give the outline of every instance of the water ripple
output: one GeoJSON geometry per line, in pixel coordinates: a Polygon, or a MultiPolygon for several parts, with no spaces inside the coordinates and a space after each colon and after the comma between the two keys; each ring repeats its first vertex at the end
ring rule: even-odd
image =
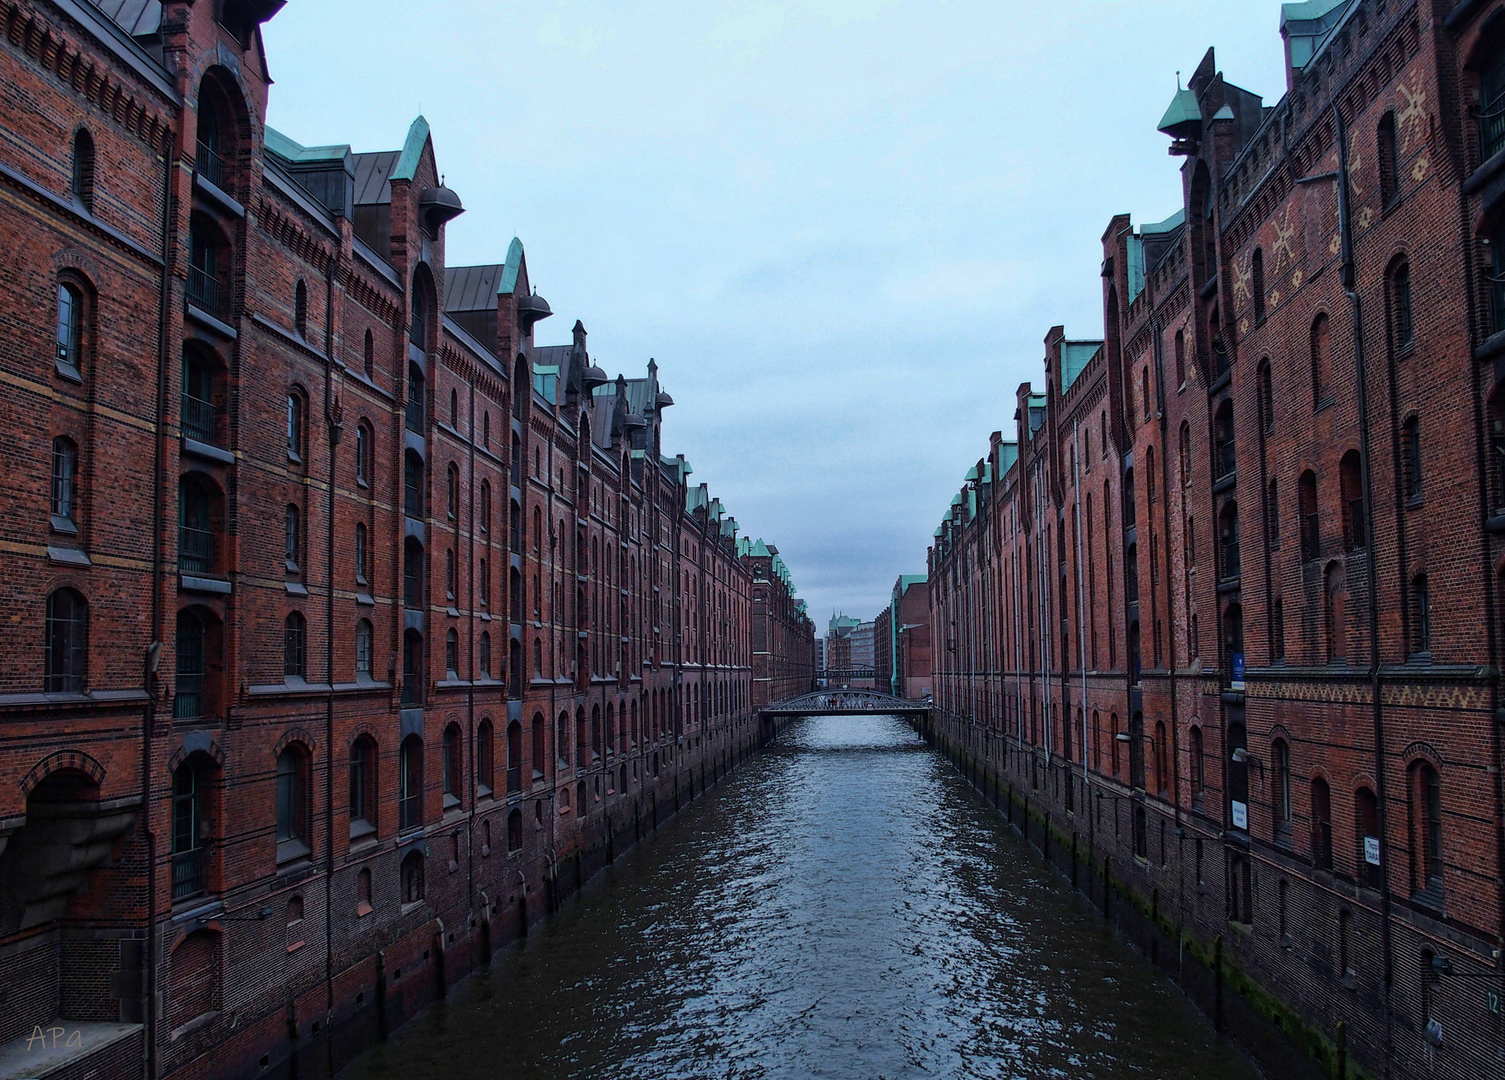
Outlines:
{"type": "Polygon", "coordinates": [[[1245,1080],[1256,1075],[1151,969],[1110,937],[1101,924],[899,720],[868,716],[806,720],[587,888],[585,895],[480,976],[346,1070],[349,1079],[472,1080],[617,1076],[671,1080],[990,1078],[1021,1080],[1052,1077],[1175,1080],[1214,1076],[1245,1080]]]}

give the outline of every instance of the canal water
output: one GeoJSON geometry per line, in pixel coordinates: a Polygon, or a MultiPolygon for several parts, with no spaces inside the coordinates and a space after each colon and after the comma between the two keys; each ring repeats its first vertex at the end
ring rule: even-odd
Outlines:
{"type": "Polygon", "coordinates": [[[1258,1075],[1170,986],[1104,928],[1099,918],[899,719],[876,716],[807,718],[592,882],[578,899],[470,981],[346,1069],[344,1080],[510,1080],[514,1078],[747,1078],[1111,1078],[1248,1080],[1258,1075]]]}

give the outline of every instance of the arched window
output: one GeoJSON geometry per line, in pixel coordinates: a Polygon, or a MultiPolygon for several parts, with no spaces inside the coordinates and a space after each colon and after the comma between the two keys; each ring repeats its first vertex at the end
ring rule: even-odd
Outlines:
{"type": "Polygon", "coordinates": [[[71,192],[74,197],[88,212],[93,213],[94,207],[95,152],[93,139],[87,130],[80,128],[74,136],[71,182],[71,192]]]}
{"type": "Polygon", "coordinates": [[[400,873],[402,892],[402,901],[404,905],[418,904],[423,902],[425,894],[424,867],[424,857],[422,852],[415,849],[404,857],[400,865],[400,873]]]}
{"type": "Polygon", "coordinates": [[[372,675],[372,647],[373,627],[369,620],[362,618],[357,621],[354,636],[355,668],[357,679],[369,679],[372,675]]]}
{"type": "Polygon", "coordinates": [[[479,671],[483,679],[490,680],[492,676],[491,639],[488,631],[482,631],[478,642],[479,662],[479,671]]]}
{"type": "Polygon", "coordinates": [[[450,463],[447,468],[446,498],[447,514],[450,520],[454,520],[458,517],[460,492],[460,484],[459,469],[454,463],[450,463]]]}
{"type": "Polygon", "coordinates": [[[1328,565],[1324,575],[1324,610],[1326,657],[1328,663],[1340,662],[1346,658],[1346,579],[1342,565],[1335,561],[1328,565]]]}
{"type": "Polygon", "coordinates": [[[507,850],[511,852],[520,850],[522,846],[522,815],[520,810],[514,809],[508,814],[507,825],[507,850]]]}
{"type": "Polygon", "coordinates": [[[294,611],[286,616],[284,624],[284,675],[287,680],[297,679],[301,680],[306,677],[306,657],[307,635],[306,620],[300,612],[294,611]]]}
{"type": "Polygon", "coordinates": [[[1237,468],[1233,404],[1231,400],[1225,398],[1220,404],[1215,414],[1214,429],[1214,470],[1216,479],[1220,480],[1237,473],[1237,468]]]}
{"type": "Polygon", "coordinates": [[[1263,254],[1261,249],[1256,248],[1251,259],[1251,283],[1254,317],[1256,324],[1263,321],[1265,317],[1265,279],[1263,254]]]}
{"type": "Polygon", "coordinates": [[[514,638],[509,641],[508,652],[508,697],[513,700],[520,700],[522,696],[523,670],[523,655],[521,642],[514,638]]]}
{"type": "Polygon", "coordinates": [[[1153,751],[1155,764],[1156,792],[1163,796],[1167,795],[1171,786],[1171,776],[1168,764],[1169,749],[1166,726],[1163,721],[1156,721],[1153,751]]]}
{"type": "Polygon", "coordinates": [[[1283,601],[1279,596],[1272,601],[1271,626],[1271,636],[1270,649],[1272,662],[1283,662],[1285,658],[1285,635],[1283,601]]]}
{"type": "Polygon", "coordinates": [[[404,738],[399,747],[398,779],[399,783],[399,830],[405,832],[421,826],[423,822],[423,746],[421,737],[415,733],[404,738]]]}
{"type": "Polygon", "coordinates": [[[510,793],[521,790],[522,748],[522,727],[519,721],[511,721],[508,725],[506,735],[506,755],[507,789],[510,793]]]}
{"type": "Polygon", "coordinates": [[[479,519],[480,532],[489,533],[491,521],[491,488],[488,480],[483,479],[480,488],[480,511],[479,519]]]}
{"type": "Polygon", "coordinates": [[[187,719],[211,715],[211,704],[207,676],[210,657],[211,629],[217,629],[217,624],[207,609],[185,609],[178,613],[176,627],[176,655],[173,712],[174,719],[187,719]]]}
{"type": "Polygon", "coordinates": [[[457,571],[454,550],[448,547],[445,551],[445,580],[446,598],[453,602],[456,598],[457,594],[457,571]]]}
{"type": "Polygon", "coordinates": [[[208,778],[203,758],[199,755],[192,755],[178,766],[173,775],[172,892],[172,899],[176,901],[200,894],[206,889],[208,822],[204,803],[208,778]]]}
{"type": "Polygon", "coordinates": [[[290,504],[285,507],[284,520],[284,553],[286,569],[290,572],[297,574],[301,560],[301,545],[302,539],[301,512],[296,505],[290,504]]]}
{"type": "Polygon", "coordinates": [[[1422,443],[1419,430],[1419,418],[1414,415],[1409,417],[1403,422],[1401,430],[1401,458],[1404,493],[1409,503],[1415,504],[1421,501],[1423,493],[1422,443]]]}
{"type": "Polygon", "coordinates": [[[308,311],[308,293],[306,282],[300,278],[295,285],[294,310],[294,326],[299,337],[306,337],[307,333],[308,311]]]}
{"type": "Polygon", "coordinates": [[[361,735],[351,744],[349,762],[349,781],[348,804],[350,823],[349,831],[352,840],[375,832],[377,816],[377,746],[371,735],[361,735]]]}
{"type": "Polygon", "coordinates": [[[425,401],[426,381],[421,367],[416,363],[410,361],[408,365],[408,392],[404,410],[405,425],[407,429],[422,435],[426,427],[426,405],[425,401]]]}
{"type": "Polygon", "coordinates": [[[420,519],[424,518],[425,492],[425,473],[423,459],[415,449],[407,449],[404,454],[404,513],[408,518],[420,519]]]}
{"type": "Polygon", "coordinates": [[[1431,650],[1431,624],[1429,587],[1427,575],[1423,573],[1414,576],[1410,582],[1408,592],[1408,636],[1409,654],[1414,656],[1429,655],[1431,650]]]}
{"type": "Polygon", "coordinates": [[[374,338],[371,330],[367,329],[364,334],[363,355],[363,371],[368,380],[374,379],[374,338]]]}
{"type": "Polygon", "coordinates": [[[370,482],[372,458],[373,436],[367,421],[363,420],[357,424],[355,446],[355,473],[357,484],[363,487],[368,487],[370,482]]]}
{"type": "Polygon", "coordinates": [[[1316,776],[1311,782],[1310,790],[1311,804],[1311,850],[1314,867],[1323,870],[1332,870],[1332,838],[1330,789],[1325,779],[1316,776]]]}
{"type": "Polygon", "coordinates": [[[445,728],[443,740],[442,776],[444,804],[446,810],[459,805],[462,791],[462,752],[463,738],[458,724],[452,723],[445,728]]]}
{"type": "Polygon", "coordinates": [[[1179,454],[1180,478],[1183,486],[1190,486],[1192,477],[1191,436],[1189,422],[1183,421],[1180,429],[1179,442],[1179,454]]]}
{"type": "Polygon", "coordinates": [[[1356,861],[1359,882],[1371,888],[1379,888],[1382,878],[1382,850],[1378,819],[1378,802],[1373,791],[1367,787],[1360,787],[1355,793],[1356,861]]]}
{"type": "Polygon", "coordinates": [[[1271,786],[1272,812],[1277,840],[1288,841],[1292,826],[1291,767],[1289,744],[1283,739],[1276,738],[1272,745],[1272,765],[1271,786]]]}
{"type": "Polygon", "coordinates": [[[1240,577],[1241,565],[1239,524],[1237,503],[1230,501],[1224,506],[1219,519],[1220,569],[1220,580],[1226,581],[1240,577]]]}
{"type": "Polygon", "coordinates": [[[1412,837],[1412,888],[1415,893],[1429,893],[1440,901],[1443,886],[1444,864],[1442,845],[1442,819],[1439,776],[1436,769],[1426,760],[1413,763],[1409,771],[1408,780],[1412,837]]]}
{"type": "Polygon", "coordinates": [[[1147,446],[1146,453],[1145,483],[1147,492],[1147,502],[1153,505],[1156,501],[1157,495],[1156,458],[1154,446],[1147,446]]]}
{"type": "Polygon", "coordinates": [[[459,410],[457,390],[453,387],[450,392],[450,426],[454,429],[458,430],[458,420],[459,410]]]}
{"type": "Polygon", "coordinates": [[[170,953],[167,999],[170,1004],[165,1018],[170,1028],[178,1028],[199,1017],[214,1013],[221,1007],[222,966],[221,961],[221,936],[214,931],[201,929],[188,934],[170,953]]]}
{"type": "Polygon", "coordinates": [[[1141,367],[1140,378],[1140,394],[1144,420],[1148,421],[1152,415],[1153,404],[1150,389],[1148,366],[1146,365],[1141,367]]]}
{"type": "MultiPolygon", "coordinates": [[[[1174,349],[1175,369],[1178,388],[1184,388],[1187,380],[1186,343],[1184,330],[1177,330],[1174,340],[1174,349]]],[[[1106,454],[1106,440],[1103,450],[1106,454]]]]}
{"type": "Polygon", "coordinates": [[[1397,261],[1391,271],[1389,284],[1392,332],[1395,349],[1399,354],[1409,350],[1415,345],[1415,334],[1412,299],[1411,276],[1408,263],[1403,259],[1397,261]]]}
{"type": "Polygon", "coordinates": [[[1204,736],[1201,726],[1194,726],[1190,729],[1189,752],[1190,782],[1193,805],[1200,805],[1205,792],[1204,736]]]}
{"type": "Polygon", "coordinates": [[[361,917],[371,913],[374,909],[373,903],[372,880],[371,870],[367,867],[361,869],[357,875],[357,896],[356,915],[361,917]]]}
{"type": "Polygon", "coordinates": [[[421,542],[412,536],[404,540],[403,569],[403,594],[405,607],[414,610],[422,610],[424,606],[424,552],[421,542]]]}
{"type": "Polygon", "coordinates": [[[482,419],[482,446],[488,450],[490,447],[490,435],[489,412],[483,410],[482,419]]]}
{"type": "Polygon", "coordinates": [[[556,754],[559,764],[563,767],[568,768],[570,763],[569,752],[569,738],[570,718],[568,712],[561,711],[556,727],[556,754]]]}
{"type": "Polygon", "coordinates": [[[1480,142],[1480,162],[1486,161],[1505,146],[1505,49],[1496,37],[1495,48],[1486,57],[1479,70],[1479,94],[1477,108],[1480,142]]]}
{"type": "Polygon", "coordinates": [[[409,336],[410,343],[426,351],[429,336],[428,329],[429,315],[428,302],[424,286],[416,276],[412,286],[411,313],[409,336]]]}
{"type": "Polygon", "coordinates": [[[404,632],[403,643],[403,679],[401,700],[403,707],[414,707],[422,704],[424,699],[424,646],[422,634],[417,629],[408,629],[404,632]]]}
{"type": "Polygon", "coordinates": [[[1131,467],[1125,471],[1122,483],[1123,527],[1125,531],[1135,528],[1136,520],[1136,505],[1134,485],[1134,471],[1131,467]]]}
{"type": "Polygon", "coordinates": [[[229,124],[224,114],[223,95],[210,79],[201,83],[198,101],[196,170],[200,177],[217,187],[225,190],[227,181],[224,159],[229,148],[227,139],[229,124]]]}
{"type": "Polygon", "coordinates": [[[1319,557],[1321,552],[1316,481],[1315,475],[1310,469],[1301,474],[1298,484],[1298,503],[1301,555],[1303,562],[1313,561],[1319,557]]]}
{"type": "Polygon", "coordinates": [[[1382,207],[1387,208],[1395,202],[1399,193],[1399,171],[1398,148],[1396,134],[1396,118],[1394,113],[1387,111],[1382,117],[1377,128],[1377,152],[1380,192],[1382,207]]]}
{"type": "Polygon", "coordinates": [[[309,854],[309,818],[310,758],[308,752],[301,744],[291,743],[279,753],[276,764],[276,782],[277,858],[279,862],[309,854]]]}
{"type": "Polygon", "coordinates": [[[305,442],[305,414],[304,401],[300,392],[294,390],[288,394],[286,408],[286,447],[289,458],[300,463],[303,461],[305,442]]]}
{"type": "Polygon", "coordinates": [[[357,522],[354,531],[354,541],[353,560],[356,580],[358,584],[367,584],[368,578],[368,531],[364,522],[357,522]]]}
{"type": "Polygon", "coordinates": [[[76,533],[78,454],[76,443],[66,437],[58,437],[53,440],[51,494],[51,508],[52,528],[61,532],[76,533]]]}
{"type": "Polygon", "coordinates": [[[445,642],[445,655],[446,677],[451,680],[457,679],[459,666],[458,655],[458,633],[453,627],[446,631],[445,642]]]}
{"type": "Polygon", "coordinates": [[[83,355],[85,300],[83,291],[73,282],[59,282],[57,299],[56,348],[56,363],[59,371],[79,380],[84,366],[83,355]]]}
{"type": "Polygon", "coordinates": [[[1324,313],[1316,317],[1310,332],[1310,355],[1313,402],[1315,408],[1320,408],[1330,400],[1331,391],[1330,324],[1328,316],[1324,313]]]}
{"type": "Polygon", "coordinates": [[[544,777],[546,762],[546,722],[542,713],[536,713],[532,720],[531,741],[531,764],[534,780],[544,777]]]}

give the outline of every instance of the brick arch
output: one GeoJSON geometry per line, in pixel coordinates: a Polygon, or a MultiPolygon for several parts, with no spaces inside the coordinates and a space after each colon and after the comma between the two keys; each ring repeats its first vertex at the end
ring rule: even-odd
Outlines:
{"type": "Polygon", "coordinates": [[[348,741],[352,743],[362,736],[368,736],[379,746],[381,741],[379,732],[375,725],[368,721],[363,721],[351,730],[348,741]]]}
{"type": "Polygon", "coordinates": [[[203,753],[212,759],[218,767],[223,768],[225,757],[223,750],[216,742],[211,739],[206,744],[198,744],[190,747],[185,740],[175,751],[168,763],[168,773],[174,773],[178,767],[195,753],[203,753]]]}
{"type": "Polygon", "coordinates": [[[1271,743],[1278,739],[1285,741],[1288,747],[1292,747],[1296,744],[1290,733],[1283,723],[1278,722],[1269,729],[1269,739],[1271,743]]]}
{"type": "Polygon", "coordinates": [[[23,796],[28,796],[50,774],[63,770],[77,771],[88,775],[96,787],[102,783],[106,770],[102,764],[86,752],[75,749],[64,749],[52,753],[33,766],[21,783],[23,796]]]}
{"type": "Polygon", "coordinates": [[[89,254],[75,247],[67,247],[57,250],[52,257],[53,272],[72,271],[86,279],[85,283],[93,289],[95,282],[103,279],[105,272],[89,254]]]}
{"type": "Polygon", "coordinates": [[[1430,763],[1440,774],[1443,770],[1443,757],[1430,743],[1424,740],[1416,740],[1407,745],[1400,756],[1408,769],[1418,761],[1424,760],[1430,763]]]}
{"type": "Polygon", "coordinates": [[[300,727],[295,727],[287,730],[279,739],[273,749],[273,757],[278,756],[289,745],[296,742],[301,743],[306,747],[311,755],[317,750],[317,742],[307,730],[300,727]]]}
{"type": "Polygon", "coordinates": [[[1359,788],[1366,788],[1377,794],[1378,786],[1372,773],[1365,770],[1351,774],[1347,789],[1350,798],[1359,788]]]}

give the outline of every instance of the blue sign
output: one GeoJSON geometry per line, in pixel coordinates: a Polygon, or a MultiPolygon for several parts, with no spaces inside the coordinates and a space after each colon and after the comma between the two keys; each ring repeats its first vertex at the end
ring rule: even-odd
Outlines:
{"type": "Polygon", "coordinates": [[[1231,689],[1240,691],[1245,689],[1245,654],[1240,652],[1231,655],[1231,689]]]}

